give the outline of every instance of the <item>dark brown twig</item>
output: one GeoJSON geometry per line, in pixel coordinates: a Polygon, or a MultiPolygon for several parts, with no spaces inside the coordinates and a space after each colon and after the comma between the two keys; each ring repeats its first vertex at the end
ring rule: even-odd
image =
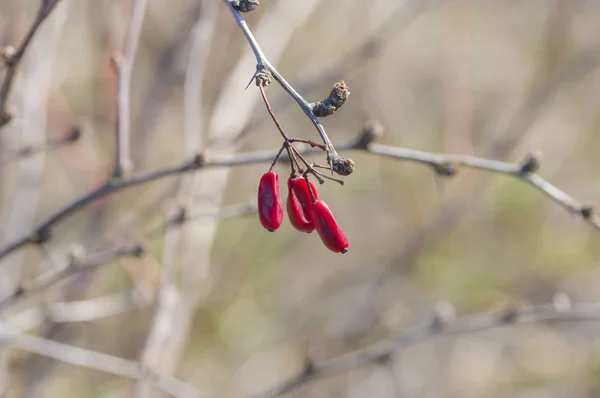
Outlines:
{"type": "Polygon", "coordinates": [[[382,358],[388,357],[398,350],[421,341],[443,335],[452,335],[472,333],[495,328],[550,321],[600,321],[600,304],[596,303],[563,306],[553,303],[536,306],[527,306],[496,312],[489,312],[465,316],[452,320],[443,319],[436,315],[431,319],[411,328],[399,332],[390,338],[339,357],[331,359],[320,364],[315,364],[309,361],[310,366],[306,366],[294,376],[272,387],[251,396],[251,398],[270,398],[280,396],[318,379],[337,374],[369,364],[381,362],[382,358]]]}
{"type": "Polygon", "coordinates": [[[13,117],[13,111],[7,106],[8,96],[9,96],[18,66],[34,36],[43,22],[61,0],[46,0],[41,1],[34,20],[28,30],[20,45],[16,49],[11,46],[4,48],[2,52],[2,58],[6,67],[4,79],[0,88],[0,128],[4,127],[13,117]]]}

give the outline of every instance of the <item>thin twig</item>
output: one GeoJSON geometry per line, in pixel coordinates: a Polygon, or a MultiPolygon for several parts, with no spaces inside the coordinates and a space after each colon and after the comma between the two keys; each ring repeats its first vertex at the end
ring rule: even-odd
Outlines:
{"type": "MultiPolygon", "coordinates": [[[[170,228],[166,230],[164,238],[160,284],[157,299],[157,303],[153,321],[145,340],[145,344],[141,354],[139,363],[142,368],[155,370],[160,363],[162,356],[162,351],[172,334],[173,328],[177,326],[174,322],[176,318],[176,314],[178,303],[181,299],[180,294],[174,280],[179,249],[181,232],[181,228],[170,228]]],[[[150,396],[152,386],[151,381],[145,378],[141,378],[135,386],[132,396],[141,398],[150,396]]]]}
{"type": "Polygon", "coordinates": [[[115,131],[115,154],[113,176],[119,178],[130,172],[132,165],[130,154],[131,104],[130,106],[133,64],[137,50],[146,8],[147,4],[147,0],[135,0],[124,49],[123,54],[118,54],[113,57],[113,64],[117,77],[117,84],[118,88],[117,93],[115,131]]]}
{"type": "Polygon", "coordinates": [[[148,376],[154,388],[158,389],[174,397],[182,398],[201,397],[208,397],[209,395],[202,393],[192,386],[169,376],[147,371],[140,368],[137,362],[130,361],[122,358],[65,344],[35,336],[19,334],[3,328],[0,332],[0,342],[21,350],[73,365],[107,373],[135,380],[148,376]]]}
{"type": "MultiPolygon", "coordinates": [[[[177,204],[167,222],[164,232],[162,263],[157,301],[154,317],[146,336],[144,347],[140,356],[140,367],[170,372],[174,366],[173,353],[181,343],[175,336],[183,333],[177,333],[176,328],[186,327],[180,322],[186,304],[176,282],[181,244],[184,233],[182,227],[188,218],[189,209],[185,199],[194,191],[195,174],[180,176],[179,187],[176,199],[177,204]]],[[[202,6],[201,13],[192,32],[191,40],[192,44],[185,76],[183,104],[184,109],[183,152],[185,156],[191,156],[200,149],[202,128],[202,106],[201,101],[202,85],[206,69],[210,44],[215,26],[216,4],[211,1],[202,6]]],[[[152,384],[142,378],[135,386],[132,397],[150,397],[152,384]]]]}
{"type": "Polygon", "coordinates": [[[600,231],[600,218],[589,205],[580,203],[558,188],[537,174],[524,170],[524,163],[510,163],[471,156],[451,155],[419,151],[405,148],[370,143],[365,149],[368,153],[404,160],[427,164],[438,170],[453,170],[453,167],[458,166],[511,176],[516,178],[530,185],[564,208],[572,215],[587,222],[600,231]]]}
{"type": "Polygon", "coordinates": [[[61,0],[51,0],[49,1],[40,1],[40,5],[37,11],[36,16],[32,24],[29,28],[24,38],[17,49],[10,47],[5,48],[3,52],[4,63],[6,67],[4,79],[0,88],[0,129],[10,121],[12,117],[7,110],[7,102],[16,73],[17,68],[23,57],[27,49],[38,29],[51,12],[61,0]]]}
{"type": "Polygon", "coordinates": [[[92,271],[98,267],[122,257],[131,256],[140,256],[143,252],[142,246],[138,244],[130,244],[113,249],[88,255],[83,258],[72,257],[63,268],[51,270],[28,283],[23,284],[19,290],[12,295],[0,301],[0,312],[13,305],[17,302],[22,302],[31,297],[46,290],[52,286],[63,281],[68,278],[80,273],[92,271]]]}
{"type": "MultiPolygon", "coordinates": [[[[314,72],[305,73],[292,81],[291,85],[301,92],[310,92],[315,89],[348,74],[357,68],[366,65],[368,61],[381,53],[389,42],[427,10],[428,10],[444,2],[440,0],[406,0],[398,3],[397,8],[389,13],[385,20],[380,23],[371,34],[351,49],[348,53],[338,57],[325,59],[325,63],[314,68],[314,72]]],[[[239,132],[238,138],[255,129],[265,120],[264,114],[259,112],[257,105],[253,117],[245,128],[239,132]]],[[[281,111],[294,102],[286,92],[275,97],[273,103],[275,111],[281,111]]]]}
{"type": "Polygon", "coordinates": [[[17,149],[0,153],[0,166],[4,165],[10,162],[30,156],[38,153],[55,149],[75,142],[81,137],[81,132],[76,126],[66,136],[54,139],[49,139],[44,143],[36,145],[27,145],[17,149]]]}
{"type": "Polygon", "coordinates": [[[108,317],[120,314],[148,305],[149,303],[137,288],[133,288],[120,293],[95,298],[87,300],[56,302],[47,303],[42,302],[32,307],[7,316],[3,318],[3,323],[12,330],[19,332],[24,332],[38,327],[48,320],[55,324],[60,323],[87,322],[93,322],[108,317]]]}
{"type": "Polygon", "coordinates": [[[390,338],[339,357],[331,359],[320,364],[315,364],[309,361],[301,372],[272,387],[251,396],[251,398],[268,398],[280,396],[318,379],[340,373],[385,359],[398,350],[421,341],[437,336],[472,333],[489,329],[531,323],[550,321],[600,321],[600,304],[596,303],[571,305],[567,308],[554,304],[548,304],[536,306],[527,306],[496,312],[483,313],[461,317],[449,322],[435,315],[432,320],[402,331],[390,338]]]}
{"type": "MultiPolygon", "coordinates": [[[[70,260],[63,266],[49,271],[39,276],[30,282],[22,284],[21,288],[11,296],[0,301],[0,313],[18,304],[26,301],[30,298],[71,277],[81,273],[91,272],[101,266],[123,257],[138,257],[143,255],[144,249],[141,244],[128,244],[105,251],[93,253],[86,255],[82,253],[71,256],[70,260]]],[[[172,214],[162,225],[147,232],[146,237],[151,238],[157,231],[164,232],[170,228],[180,228],[182,224],[187,224],[201,219],[212,220],[233,218],[256,213],[256,203],[244,203],[223,207],[216,213],[209,213],[203,212],[187,214],[182,219],[179,214],[172,214]]]]}

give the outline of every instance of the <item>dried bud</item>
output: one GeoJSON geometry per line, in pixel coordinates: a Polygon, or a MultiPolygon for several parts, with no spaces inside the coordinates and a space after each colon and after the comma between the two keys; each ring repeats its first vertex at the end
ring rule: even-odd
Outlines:
{"type": "Polygon", "coordinates": [[[351,175],[355,168],[355,163],[352,159],[348,158],[343,158],[336,156],[332,159],[331,163],[333,171],[339,175],[346,176],[351,175]]]}
{"type": "Polygon", "coordinates": [[[541,152],[536,151],[528,153],[520,165],[520,171],[519,169],[520,174],[524,174],[535,173],[541,167],[542,157],[541,152]]]}
{"type": "Polygon", "coordinates": [[[254,10],[259,5],[259,1],[257,0],[233,0],[231,3],[236,10],[240,12],[249,12],[254,10]]]}
{"type": "Polygon", "coordinates": [[[343,80],[336,83],[331,91],[329,96],[325,99],[321,101],[310,104],[313,114],[318,117],[324,117],[328,116],[332,114],[340,108],[346,101],[350,93],[349,88],[343,80]]]}

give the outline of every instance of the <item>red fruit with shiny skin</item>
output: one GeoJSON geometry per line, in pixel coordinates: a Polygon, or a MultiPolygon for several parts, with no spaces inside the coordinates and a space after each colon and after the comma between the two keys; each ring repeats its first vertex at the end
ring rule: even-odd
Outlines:
{"type": "Polygon", "coordinates": [[[319,236],[326,247],[330,250],[337,253],[346,253],[348,249],[348,241],[342,229],[340,228],[327,204],[322,200],[316,200],[311,207],[312,215],[315,226],[319,236]]]}
{"type": "Polygon", "coordinates": [[[271,171],[270,171],[262,175],[259,185],[258,192],[258,210],[260,222],[268,231],[272,232],[279,228],[283,219],[283,207],[280,195],[278,175],[271,171]]]}
{"type": "MultiPolygon", "coordinates": [[[[288,180],[288,186],[287,211],[290,222],[294,228],[302,232],[311,233],[315,228],[314,222],[312,220],[311,208],[312,204],[312,198],[307,184],[307,180],[303,177],[299,176],[300,177],[290,177],[288,180]]],[[[315,198],[318,199],[318,195],[316,189],[313,184],[309,180],[310,187],[315,198]]]]}

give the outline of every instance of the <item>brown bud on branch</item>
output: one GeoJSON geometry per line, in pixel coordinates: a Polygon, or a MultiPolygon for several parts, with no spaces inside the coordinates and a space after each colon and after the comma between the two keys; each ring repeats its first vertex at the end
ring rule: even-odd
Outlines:
{"type": "Polygon", "coordinates": [[[235,9],[240,12],[249,12],[254,10],[259,5],[259,1],[257,0],[232,0],[232,4],[235,9]]]}
{"type": "Polygon", "coordinates": [[[313,114],[318,117],[325,117],[330,115],[337,111],[346,101],[350,93],[349,88],[343,80],[336,83],[331,91],[329,96],[325,99],[321,101],[310,104],[313,114]]]}

